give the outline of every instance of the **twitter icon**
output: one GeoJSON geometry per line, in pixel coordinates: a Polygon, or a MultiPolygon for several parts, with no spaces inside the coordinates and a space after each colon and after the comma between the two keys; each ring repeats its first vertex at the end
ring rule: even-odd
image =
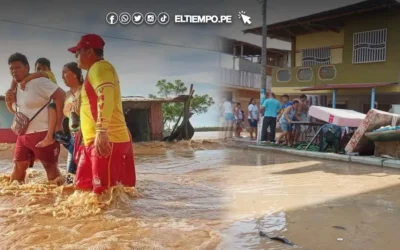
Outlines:
{"type": "Polygon", "coordinates": [[[139,25],[144,21],[144,17],[142,13],[138,12],[137,12],[133,14],[132,17],[132,21],[135,25],[139,25]]]}

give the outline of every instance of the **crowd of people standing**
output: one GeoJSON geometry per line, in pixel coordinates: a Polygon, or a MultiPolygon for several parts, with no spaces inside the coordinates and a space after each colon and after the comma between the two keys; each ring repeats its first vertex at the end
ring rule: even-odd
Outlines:
{"type": "MultiPolygon", "coordinates": [[[[275,94],[271,92],[266,100],[264,100],[259,109],[255,99],[251,97],[247,110],[248,131],[250,134],[250,140],[256,140],[258,136],[258,124],[262,122],[261,141],[283,145],[292,146],[301,140],[301,134],[307,131],[308,127],[307,125],[296,124],[296,122],[306,122],[310,121],[308,114],[310,104],[306,95],[302,95],[291,102],[287,94],[281,96],[280,101],[276,99],[275,94]],[[283,133],[276,137],[276,131],[279,127],[283,133]]],[[[244,126],[244,114],[240,103],[231,102],[225,96],[221,108],[221,112],[223,117],[224,129],[224,139],[232,138],[234,133],[236,137],[240,137],[240,133],[244,126]]]]}

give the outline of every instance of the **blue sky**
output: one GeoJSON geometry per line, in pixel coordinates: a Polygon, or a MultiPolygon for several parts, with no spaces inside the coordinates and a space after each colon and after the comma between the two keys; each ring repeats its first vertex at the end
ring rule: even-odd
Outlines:
{"type": "MultiPolygon", "coordinates": [[[[214,74],[210,73],[218,67],[219,53],[210,51],[151,44],[109,38],[105,37],[105,58],[113,63],[117,70],[121,82],[122,96],[146,96],[150,94],[156,94],[157,90],[155,86],[158,80],[163,79],[170,81],[181,79],[188,87],[194,83],[195,94],[208,94],[216,99],[218,95],[218,87],[215,83],[214,74]]],[[[165,27],[157,25],[151,27],[144,25],[138,27],[133,25],[123,26],[109,26],[105,21],[106,14],[111,11],[116,12],[128,11],[132,13],[136,10],[123,2],[113,5],[98,2],[94,11],[92,5],[64,3],[60,1],[43,1],[39,4],[26,1],[8,1],[0,11],[1,19],[27,23],[89,33],[96,33],[101,35],[134,39],[208,49],[214,49],[215,41],[209,30],[199,26],[181,26],[177,27],[172,24],[165,27]],[[25,11],[21,11],[21,4],[23,7],[25,11]]],[[[68,52],[68,48],[75,45],[80,38],[81,34],[10,23],[0,21],[1,40],[0,53],[4,66],[0,68],[0,93],[4,93],[8,89],[11,79],[7,65],[7,59],[13,52],[21,52],[27,56],[32,68],[36,58],[45,57],[51,59],[52,67],[60,86],[66,89],[60,75],[64,64],[75,60],[74,55],[68,52]]],[[[192,118],[192,122],[195,127],[218,125],[217,117],[218,113],[217,107],[211,107],[207,114],[197,115],[192,118]]],[[[169,10],[154,8],[139,4],[139,11],[144,12],[151,11],[156,12],[169,10]]]]}

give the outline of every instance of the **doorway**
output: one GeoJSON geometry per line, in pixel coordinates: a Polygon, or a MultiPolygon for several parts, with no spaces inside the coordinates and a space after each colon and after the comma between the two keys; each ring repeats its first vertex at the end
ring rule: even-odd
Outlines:
{"type": "Polygon", "coordinates": [[[125,114],[125,118],[127,126],[131,134],[133,142],[140,142],[149,141],[150,139],[149,117],[149,109],[129,109],[124,112],[125,114]]]}

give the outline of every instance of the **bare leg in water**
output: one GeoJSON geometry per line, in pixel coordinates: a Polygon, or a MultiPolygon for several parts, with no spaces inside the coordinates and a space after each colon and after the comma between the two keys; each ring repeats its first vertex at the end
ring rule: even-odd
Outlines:
{"type": "Polygon", "coordinates": [[[254,137],[253,136],[254,128],[252,127],[250,127],[250,138],[252,141],[254,137]]]}
{"type": "Polygon", "coordinates": [[[47,175],[48,181],[52,181],[57,180],[57,184],[59,185],[63,184],[64,181],[60,179],[58,181],[57,178],[61,177],[61,174],[58,168],[57,164],[51,164],[41,161],[42,164],[45,170],[47,175]]]}
{"type": "Polygon", "coordinates": [[[15,160],[13,169],[10,182],[17,181],[21,184],[24,183],[26,175],[26,171],[29,166],[31,162],[32,161],[16,161],[15,160]]]}

